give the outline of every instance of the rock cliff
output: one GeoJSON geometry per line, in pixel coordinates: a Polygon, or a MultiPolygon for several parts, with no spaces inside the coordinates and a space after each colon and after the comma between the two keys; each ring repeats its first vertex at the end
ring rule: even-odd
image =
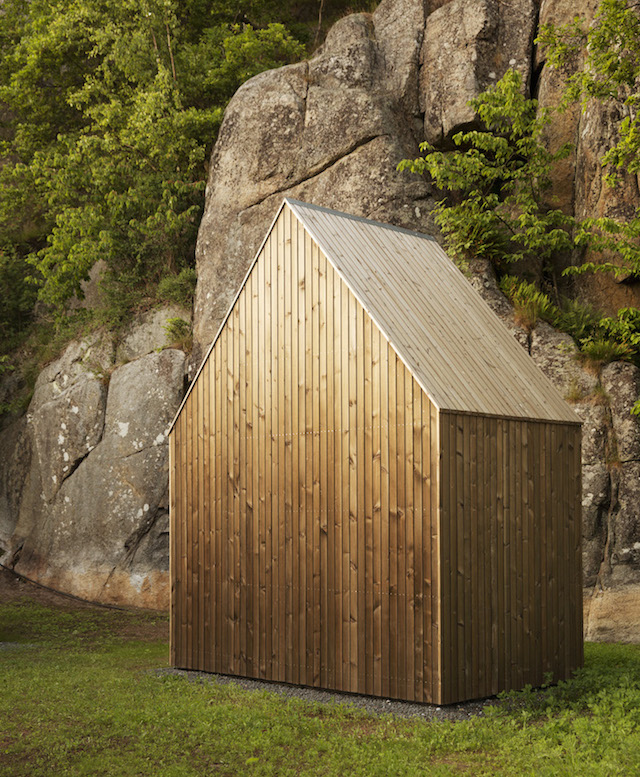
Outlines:
{"type": "MultiPolygon", "coordinates": [[[[566,74],[548,69],[533,43],[541,20],[561,23],[573,17],[577,8],[563,0],[481,0],[472,4],[460,0],[384,0],[373,14],[353,14],[337,22],[312,60],[261,74],[243,85],[229,104],[212,157],[205,209],[197,244],[198,282],[195,304],[193,369],[215,333],[284,195],[402,226],[436,233],[431,214],[437,196],[425,180],[395,168],[402,157],[415,156],[422,139],[446,147],[453,133],[475,122],[467,102],[513,67],[522,71],[526,88],[548,106],[557,103],[566,74]]],[[[0,543],[6,550],[3,563],[83,596],[159,606],[166,595],[166,447],[163,432],[181,397],[184,354],[175,351],[141,354],[134,349],[123,366],[91,343],[71,345],[64,357],[40,376],[29,413],[2,434],[0,469],[0,543]],[[97,361],[101,375],[112,372],[108,386],[88,368],[97,361]]],[[[572,340],[542,322],[528,332],[518,324],[489,267],[477,261],[472,267],[472,282],[539,365],[573,401],[583,421],[584,563],[588,638],[640,639],[640,429],[628,411],[640,388],[640,371],[628,364],[611,364],[595,376],[578,365],[572,340]]],[[[576,151],[555,174],[555,192],[563,208],[570,213],[611,213],[640,204],[637,181],[626,181],[622,191],[604,188],[599,161],[614,131],[611,119],[615,106],[590,105],[586,114],[576,108],[556,118],[547,133],[551,147],[572,140],[576,151]]],[[[599,279],[597,289],[587,280],[582,293],[605,305],[639,304],[638,288],[599,279]]],[[[594,1],[584,2],[584,15],[593,15],[594,1]]]]}
{"type": "MultiPolygon", "coordinates": [[[[319,52],[310,61],[263,74],[241,87],[229,106],[213,156],[205,210],[197,247],[199,277],[194,316],[197,353],[211,340],[283,195],[428,232],[436,231],[430,217],[435,197],[425,180],[395,170],[401,158],[415,155],[422,139],[446,147],[451,135],[475,121],[467,102],[513,67],[521,71],[528,89],[545,105],[557,104],[567,75],[547,68],[533,44],[540,22],[564,23],[574,17],[577,7],[562,0],[485,0],[470,5],[462,0],[424,4],[410,0],[384,0],[372,15],[356,14],[336,23],[319,52]]],[[[630,602],[640,603],[639,525],[640,515],[638,445],[640,426],[628,413],[639,386],[640,371],[629,364],[612,364],[596,376],[581,367],[576,359],[577,349],[571,338],[540,322],[530,333],[516,323],[513,310],[499,291],[489,268],[476,262],[472,281],[537,363],[572,401],[583,422],[584,563],[587,636],[594,638],[612,636],[640,639],[640,615],[634,614],[630,602]],[[623,607],[628,616],[618,617],[616,611],[623,607]]],[[[577,107],[556,117],[548,132],[550,146],[572,141],[575,151],[555,174],[555,194],[564,209],[581,217],[588,213],[611,214],[640,205],[637,181],[625,181],[622,191],[604,186],[599,160],[614,137],[615,106],[592,105],[583,114],[577,107]]],[[[599,278],[582,282],[584,294],[606,309],[640,302],[638,287],[599,278]]],[[[596,4],[588,0],[582,10],[591,19],[596,4]]]]}
{"type": "Polygon", "coordinates": [[[116,351],[96,338],[70,344],[63,355],[39,375],[27,414],[4,430],[0,436],[0,547],[4,552],[2,563],[45,585],[92,600],[165,609],[168,599],[168,447],[165,433],[183,396],[185,354],[177,349],[155,350],[164,340],[163,321],[179,312],[168,309],[150,314],[134,326],[116,351]]]}

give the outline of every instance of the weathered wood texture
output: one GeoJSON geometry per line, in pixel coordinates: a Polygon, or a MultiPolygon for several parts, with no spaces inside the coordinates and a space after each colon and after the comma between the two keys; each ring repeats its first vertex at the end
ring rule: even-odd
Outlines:
{"type": "Polygon", "coordinates": [[[178,666],[423,701],[437,701],[433,688],[439,677],[437,558],[437,412],[361,306],[290,211],[283,210],[172,431],[172,662],[178,666]]]}
{"type": "Polygon", "coordinates": [[[542,685],[548,672],[555,680],[566,679],[583,661],[581,564],[581,499],[580,426],[510,420],[449,413],[441,413],[442,462],[442,506],[441,521],[442,703],[491,695],[505,689],[542,685]]]}

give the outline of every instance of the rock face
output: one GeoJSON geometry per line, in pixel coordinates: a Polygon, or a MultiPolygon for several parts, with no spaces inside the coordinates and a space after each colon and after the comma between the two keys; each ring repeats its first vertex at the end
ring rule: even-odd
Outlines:
{"type": "MultiPolygon", "coordinates": [[[[395,171],[399,158],[416,156],[423,139],[445,148],[454,132],[473,125],[476,118],[467,103],[513,66],[523,74],[525,83],[547,105],[556,105],[568,74],[550,70],[533,44],[540,21],[560,24],[573,18],[576,6],[561,0],[485,0],[471,5],[460,0],[441,1],[385,0],[372,15],[359,14],[342,19],[332,30],[321,50],[309,62],[265,73],[245,84],[230,102],[213,155],[205,210],[197,247],[199,277],[194,318],[198,354],[202,353],[215,333],[284,195],[436,234],[431,215],[436,195],[422,179],[395,171]]],[[[589,635],[593,637],[615,634],[640,641],[640,626],[615,630],[607,620],[615,604],[602,596],[623,590],[627,601],[640,570],[640,493],[640,464],[632,451],[626,461],[618,450],[633,451],[635,422],[628,414],[637,392],[630,365],[612,365],[600,375],[581,366],[576,359],[577,349],[571,338],[540,321],[530,332],[520,326],[487,265],[478,261],[471,266],[471,280],[520,343],[573,404],[583,423],[583,553],[589,635]]],[[[556,175],[554,195],[566,213],[616,212],[615,195],[604,188],[599,161],[613,129],[607,110],[583,115],[578,107],[556,118],[547,132],[552,149],[573,141],[577,149],[556,175]]],[[[622,198],[636,206],[638,194],[626,186],[622,198]]],[[[627,287],[617,294],[628,305],[635,292],[627,287]]],[[[592,18],[596,0],[585,5],[585,17],[592,18]]]]}
{"type": "Polygon", "coordinates": [[[197,245],[198,275],[193,334],[200,351],[212,339],[284,195],[409,227],[423,226],[433,205],[426,182],[416,176],[395,171],[399,160],[417,151],[419,57],[425,24],[422,3],[414,0],[384,1],[373,15],[357,14],[345,17],[332,28],[320,52],[308,62],[263,73],[242,85],[228,106],[212,158],[206,205],[197,245]]]}
{"type": "Polygon", "coordinates": [[[147,312],[127,331],[116,349],[116,361],[123,362],[131,361],[153,351],[160,345],[169,344],[166,328],[170,319],[177,319],[190,320],[190,314],[180,307],[174,306],[168,306],[147,312]]]}
{"type": "Polygon", "coordinates": [[[629,414],[628,409],[640,393],[640,370],[631,364],[613,363],[604,368],[602,374],[602,384],[609,397],[615,448],[612,452],[612,467],[617,487],[617,509],[610,524],[611,536],[610,546],[611,563],[615,568],[614,578],[618,582],[631,582],[640,583],[640,509],[640,424],[635,416],[629,414]]]}
{"type": "Polygon", "coordinates": [[[420,88],[421,106],[424,117],[424,139],[432,144],[439,144],[466,125],[472,124],[476,116],[468,102],[502,77],[510,67],[522,73],[524,83],[528,85],[533,53],[533,39],[536,28],[537,8],[534,0],[517,0],[507,3],[496,0],[483,0],[470,4],[464,0],[453,0],[435,11],[428,17],[421,54],[420,88]]]}
{"type": "MultiPolygon", "coordinates": [[[[27,414],[3,433],[0,472],[3,498],[0,502],[0,543],[3,563],[44,584],[95,601],[110,602],[163,609],[168,605],[168,556],[167,429],[183,396],[185,353],[172,349],[155,352],[154,347],[162,344],[161,334],[150,335],[149,320],[144,320],[123,339],[131,354],[134,342],[138,358],[125,364],[115,361],[114,348],[102,346],[99,339],[70,344],[61,358],[40,373],[27,414]]],[[[151,318],[166,318],[177,311],[157,311],[151,318]]]]}
{"type": "MultiPolygon", "coordinates": [[[[567,142],[573,146],[570,156],[557,165],[554,172],[554,194],[559,205],[566,212],[579,218],[607,216],[617,218],[623,218],[633,214],[640,205],[640,194],[637,175],[622,174],[616,188],[606,184],[602,161],[607,149],[619,140],[618,125],[626,110],[621,103],[611,100],[603,103],[589,101],[583,112],[578,105],[568,106],[567,110],[553,115],[547,134],[550,149],[554,151],[567,142]]],[[[614,314],[621,307],[640,305],[640,283],[630,278],[616,279],[605,274],[596,276],[587,274],[574,280],[574,290],[606,313],[614,314]]],[[[538,50],[536,65],[540,72],[538,98],[542,106],[555,108],[562,99],[562,92],[568,78],[583,65],[583,56],[579,54],[560,71],[545,66],[544,51],[538,50]]],[[[552,23],[559,26],[570,23],[578,12],[576,5],[568,0],[541,0],[539,24],[552,23]]],[[[583,0],[579,9],[579,15],[586,25],[591,23],[599,6],[598,0],[583,0]]],[[[576,255],[570,263],[578,263],[593,257],[576,255]]],[[[615,255],[606,258],[615,262],[615,255]]]]}
{"type": "MultiPolygon", "coordinates": [[[[194,367],[214,336],[284,195],[438,235],[431,216],[438,195],[423,178],[395,169],[400,159],[416,156],[424,139],[445,149],[453,133],[473,125],[475,117],[467,103],[513,66],[522,72],[525,84],[544,105],[556,105],[569,72],[552,72],[533,43],[540,23],[571,21],[577,8],[566,0],[449,0],[384,0],[373,14],[354,14],[339,21],[310,61],[261,74],[242,86],[228,106],[211,162],[205,209],[197,243],[198,281],[194,313],[194,367]]],[[[182,396],[185,355],[175,349],[156,353],[166,319],[186,315],[167,310],[147,315],[114,351],[95,342],[75,344],[40,376],[29,412],[0,435],[0,544],[3,562],[52,585],[93,599],[163,607],[167,592],[167,489],[165,429],[182,396]]],[[[486,262],[471,262],[470,280],[520,343],[573,404],[583,423],[583,546],[587,637],[640,640],[640,427],[628,412],[640,389],[638,369],[619,363],[593,373],[577,363],[575,343],[543,322],[526,329],[519,324],[486,262]]],[[[615,106],[591,107],[584,115],[577,107],[555,118],[546,135],[551,149],[573,141],[576,150],[560,167],[553,186],[557,201],[568,214],[614,214],[640,203],[636,181],[626,181],[618,193],[604,188],[600,160],[613,132],[615,106]]],[[[617,304],[637,304],[640,297],[632,285],[610,282],[603,293],[617,304]]],[[[598,2],[589,0],[581,11],[590,19],[598,2]]]]}

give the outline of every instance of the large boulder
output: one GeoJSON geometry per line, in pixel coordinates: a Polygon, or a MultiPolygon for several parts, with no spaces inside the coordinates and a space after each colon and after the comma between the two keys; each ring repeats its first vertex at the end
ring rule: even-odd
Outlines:
{"type": "Polygon", "coordinates": [[[107,390],[106,377],[98,378],[84,361],[90,345],[74,342],[61,358],[41,374],[24,425],[2,439],[15,444],[0,473],[6,489],[5,505],[0,501],[1,528],[5,539],[3,561],[29,578],[91,600],[160,608],[168,605],[168,459],[167,429],[183,396],[185,353],[171,349],[152,353],[112,370],[107,390]]]}
{"type": "MultiPolygon", "coordinates": [[[[580,219],[603,216],[624,221],[632,217],[640,205],[638,176],[621,171],[615,188],[606,182],[607,169],[603,167],[603,158],[607,150],[620,139],[618,127],[626,112],[621,103],[613,100],[602,102],[589,100],[581,117],[576,156],[576,166],[574,183],[576,216],[580,219]]],[[[576,284],[581,294],[606,313],[614,315],[619,308],[640,305],[640,282],[627,272],[618,278],[608,274],[588,274],[578,277],[576,284]]],[[[593,254],[587,252],[583,259],[596,261],[605,260],[621,265],[615,253],[593,254]]]]}
{"type": "Polygon", "coordinates": [[[382,3],[373,15],[357,14],[344,18],[331,29],[321,50],[311,61],[260,74],[243,85],[229,103],[212,158],[206,203],[197,243],[198,280],[194,314],[194,334],[198,355],[213,338],[284,195],[409,227],[424,227],[433,204],[426,183],[414,174],[397,172],[396,165],[403,158],[418,153],[414,119],[417,111],[417,73],[424,26],[423,4],[410,0],[382,3]]]}
{"type": "Polygon", "coordinates": [[[612,519],[612,540],[610,549],[612,565],[616,567],[616,581],[640,583],[640,422],[637,416],[629,414],[630,409],[640,394],[640,369],[631,364],[614,363],[606,366],[602,372],[602,384],[609,397],[612,427],[615,438],[615,448],[612,452],[612,460],[617,482],[617,508],[612,519]]]}
{"type": "Polygon", "coordinates": [[[558,331],[545,322],[539,322],[531,332],[530,355],[543,372],[551,379],[566,398],[576,395],[581,396],[591,396],[598,385],[598,379],[595,374],[581,367],[578,361],[579,352],[575,343],[569,335],[558,331]]]}
{"type": "Polygon", "coordinates": [[[164,345],[170,345],[168,329],[171,319],[181,319],[190,324],[191,312],[177,305],[166,305],[146,312],[129,325],[127,329],[123,334],[116,349],[116,361],[121,364],[134,360],[152,352],[164,345]]]}
{"type": "Polygon", "coordinates": [[[608,570],[606,543],[615,487],[607,462],[609,448],[611,444],[610,413],[608,407],[601,402],[595,403],[588,400],[574,404],[574,409],[583,422],[582,433],[582,476],[583,574],[585,586],[593,586],[601,574],[608,570]]]}
{"type": "MultiPolygon", "coordinates": [[[[580,220],[589,217],[629,218],[640,205],[637,176],[621,172],[617,185],[613,187],[606,182],[607,169],[603,166],[603,158],[607,150],[620,140],[619,125],[627,110],[620,100],[590,100],[583,106],[576,104],[567,106],[565,111],[551,113],[551,122],[546,132],[549,148],[554,151],[567,142],[572,145],[571,155],[556,165],[552,175],[554,201],[566,212],[574,215],[580,220]]],[[[621,276],[617,281],[612,275],[587,274],[574,279],[575,291],[603,311],[614,315],[620,307],[640,305],[640,282],[630,277],[621,276]]],[[[547,66],[544,49],[537,51],[537,68],[540,72],[538,96],[541,105],[547,108],[556,108],[561,102],[568,79],[584,65],[584,52],[575,52],[560,70],[547,66]]],[[[557,26],[569,23],[576,17],[576,4],[570,0],[541,0],[539,25],[551,23],[557,26]]],[[[596,0],[584,0],[579,9],[582,22],[586,26],[592,23],[600,3],[596,0]]],[[[605,255],[575,252],[569,263],[579,263],[583,261],[618,261],[613,253],[605,255]]]]}
{"type": "Polygon", "coordinates": [[[617,447],[617,457],[621,464],[632,462],[640,462],[640,422],[638,416],[630,414],[630,409],[640,396],[640,369],[634,365],[629,363],[615,362],[604,367],[602,371],[602,384],[610,400],[613,429],[616,437],[617,447]]]}
{"type": "Polygon", "coordinates": [[[5,429],[0,436],[0,556],[4,555],[9,548],[18,518],[18,513],[23,500],[31,466],[32,451],[31,438],[28,433],[26,417],[22,417],[5,429]]]}
{"type": "Polygon", "coordinates": [[[640,585],[617,585],[604,588],[599,587],[585,592],[584,625],[585,640],[590,641],[615,642],[627,642],[636,643],[640,641],[640,585]]]}
{"type": "Polygon", "coordinates": [[[32,426],[32,438],[34,442],[42,479],[42,489],[45,500],[51,501],[67,478],[73,474],[83,460],[95,447],[102,436],[107,392],[103,381],[88,373],[83,379],[77,380],[52,399],[43,402],[42,391],[37,389],[28,419],[32,426]]]}
{"type": "MultiPolygon", "coordinates": [[[[569,78],[577,72],[584,65],[584,55],[580,52],[574,53],[566,64],[560,70],[546,65],[546,51],[538,46],[535,51],[534,72],[539,74],[537,86],[537,98],[542,108],[551,110],[550,122],[545,131],[547,147],[555,153],[568,142],[571,146],[570,154],[564,159],[556,163],[551,173],[553,183],[551,200],[555,206],[560,208],[569,215],[573,215],[575,206],[574,197],[575,174],[582,112],[580,104],[576,103],[569,105],[562,111],[556,110],[562,102],[565,89],[569,78]]],[[[576,15],[576,5],[574,0],[541,0],[539,14],[539,26],[552,24],[558,27],[572,22],[576,15]]],[[[600,0],[582,0],[579,14],[586,25],[591,21],[600,0]]]]}

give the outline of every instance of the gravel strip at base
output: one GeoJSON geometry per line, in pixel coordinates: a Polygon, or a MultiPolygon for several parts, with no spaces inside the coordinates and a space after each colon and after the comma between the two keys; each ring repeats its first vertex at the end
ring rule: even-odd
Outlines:
{"type": "Polygon", "coordinates": [[[398,717],[413,718],[428,720],[440,720],[463,721],[482,715],[485,708],[499,704],[500,700],[494,697],[446,706],[440,706],[331,691],[247,678],[193,671],[169,668],[158,670],[155,674],[179,676],[184,677],[187,681],[225,685],[232,685],[250,691],[264,691],[277,694],[287,698],[295,698],[312,703],[326,704],[330,706],[342,704],[362,709],[373,715],[391,714],[398,717]]]}

